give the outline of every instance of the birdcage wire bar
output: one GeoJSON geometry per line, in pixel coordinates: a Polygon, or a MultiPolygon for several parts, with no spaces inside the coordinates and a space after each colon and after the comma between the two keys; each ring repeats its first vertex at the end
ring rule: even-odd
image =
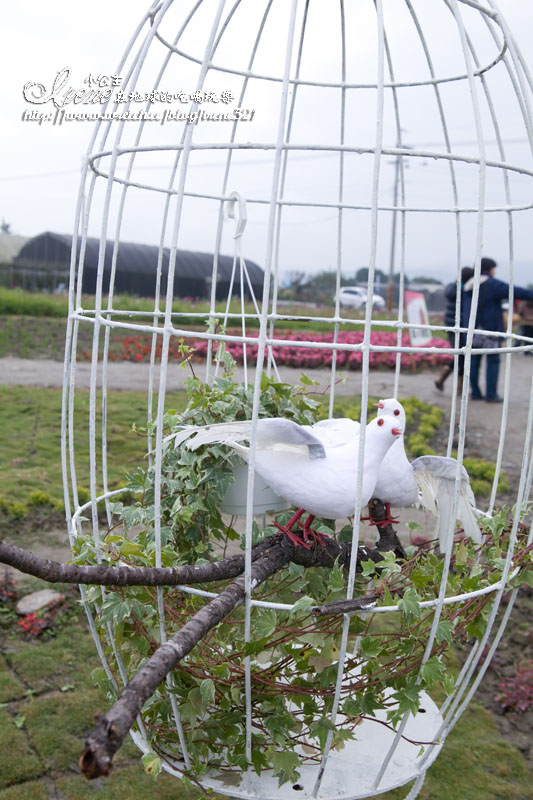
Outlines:
{"type": "MultiPolygon", "coordinates": [[[[123,87],[132,93],[140,85],[152,52],[161,45],[152,86],[157,91],[175,58],[197,67],[195,90],[201,93],[209,76],[220,75],[241,81],[237,97],[241,107],[257,84],[279,87],[277,122],[268,138],[240,141],[241,128],[235,119],[228,137],[200,141],[193,124],[175,128],[170,142],[153,135],[148,123],[140,119],[132,143],[124,121],[104,119],[94,129],[84,164],[76,213],[71,263],[62,420],[62,457],[70,545],[84,529],[86,512],[99,561],[102,535],[97,503],[105,500],[108,525],[112,521],[109,500],[119,492],[109,490],[107,471],[107,372],[111,334],[118,330],[152,335],[147,389],[147,421],[159,423],[148,439],[148,457],[156,476],[156,566],[161,566],[160,496],[164,414],[171,338],[191,338],[191,329],[179,326],[183,316],[197,320],[194,339],[208,341],[207,381],[211,380],[217,368],[213,342],[257,346],[245,530],[245,640],[250,641],[253,608],[292,608],[287,605],[252,598],[251,565],[255,444],[262,368],[276,369],[272,351],[295,346],[295,340],[276,333],[276,322],[305,319],[331,325],[332,342],[297,340],[298,348],[331,352],[329,409],[333,410],[339,353],[361,353],[361,434],[358,458],[358,486],[346,598],[353,597],[359,529],[371,353],[395,353],[393,395],[398,396],[402,381],[401,356],[407,353],[443,353],[466,359],[462,395],[456,400],[457,374],[455,370],[447,453],[451,454],[454,431],[458,431],[457,466],[452,516],[456,514],[468,412],[468,386],[473,333],[491,333],[474,327],[479,297],[480,260],[487,217],[506,215],[509,240],[510,286],[514,286],[514,225],[516,213],[532,211],[533,204],[513,196],[510,178],[533,178],[532,166],[508,159],[489,80],[494,70],[504,70],[514,92],[531,149],[533,145],[531,114],[531,76],[494,1],[442,0],[454,22],[463,60],[452,73],[441,73],[434,64],[419,3],[404,1],[429,76],[403,80],[395,74],[393,31],[387,21],[391,5],[382,0],[367,4],[375,15],[376,80],[357,82],[348,66],[351,2],[340,0],[340,80],[313,80],[303,74],[311,4],[295,0],[286,5],[281,68],[275,75],[256,66],[276,3],[267,1],[261,14],[245,68],[222,64],[225,38],[248,2],[238,0],[227,10],[225,0],[193,3],[181,19],[172,42],[162,31],[173,0],[166,0],[150,8],[138,26],[116,71],[124,76],[123,87]],[[409,256],[409,226],[413,215],[452,216],[456,237],[456,279],[459,287],[461,262],[474,258],[475,282],[468,326],[423,325],[432,333],[455,333],[455,345],[445,349],[402,344],[402,334],[415,326],[403,320],[403,287],[409,256]],[[278,298],[283,232],[292,211],[331,211],[337,223],[332,238],[337,288],[333,315],[281,313],[278,298]],[[338,297],[342,272],[346,265],[345,239],[350,213],[368,212],[368,295],[374,292],[382,215],[400,216],[399,255],[392,246],[391,263],[400,262],[400,291],[395,346],[371,343],[370,333],[392,323],[373,319],[370,303],[362,320],[343,317],[338,297]],[[117,258],[132,196],[135,191],[162,198],[159,255],[155,273],[153,312],[134,312],[113,307],[117,258]],[[178,247],[189,204],[197,200],[210,202],[214,243],[213,272],[208,312],[173,311],[174,273],[178,247]],[[238,314],[217,306],[218,257],[224,245],[228,211],[239,200],[238,224],[244,222],[244,209],[265,213],[264,284],[262,300],[251,314],[244,311],[247,231],[244,226],[236,236],[232,280],[240,273],[241,308],[238,314]],[[91,501],[79,503],[74,410],[77,402],[76,367],[80,326],[93,326],[89,418],[91,501]],[[407,146],[403,131],[402,91],[423,87],[433,91],[444,149],[407,146]],[[335,141],[302,140],[296,121],[302,92],[337,89],[340,107],[335,141]],[[335,198],[295,197],[289,171],[299,156],[324,155],[336,163],[335,198]],[[447,166],[452,202],[412,202],[406,182],[406,166],[429,159],[447,166]],[[467,84],[477,153],[454,152],[444,100],[449,87],[467,84]],[[373,143],[349,141],[349,101],[355,92],[374,93],[376,100],[373,143]],[[270,188],[240,190],[233,165],[240,154],[268,156],[270,188]],[[94,307],[84,308],[82,292],[87,232],[99,224],[101,242],[94,307]],[[348,190],[349,158],[369,157],[373,181],[366,201],[353,201],[348,190]],[[221,155],[222,178],[191,189],[187,180],[193,157],[204,154],[221,155]],[[187,31],[205,6],[211,7],[202,58],[188,51],[187,31]],[[166,184],[140,179],[141,158],[152,153],[169,156],[166,184]],[[496,47],[491,57],[478,53],[468,27],[476,11],[496,47]],[[383,199],[381,191],[384,158],[395,157],[398,181],[393,203],[383,199]],[[364,323],[363,341],[355,345],[338,341],[340,326],[364,323]],[[476,169],[477,197],[463,198],[461,168],[476,169]],[[497,157],[487,155],[482,103],[497,141],[497,157]],[[218,320],[240,322],[241,332],[222,333],[200,327],[218,320]],[[104,290],[105,244],[114,227],[109,290],[104,290]],[[503,179],[503,203],[487,199],[487,187],[496,175],[503,179]],[[474,246],[467,244],[465,218],[474,218],[474,246]],[[250,319],[259,320],[258,336],[246,331],[250,319]],[[169,242],[168,273],[164,276],[164,247],[169,242]],[[159,369],[155,368],[159,341],[162,345],[159,369]],[[459,334],[466,334],[466,347],[459,347],[459,334]],[[385,106],[390,91],[393,113],[385,106]],[[393,120],[389,131],[384,124],[390,114],[393,120]],[[103,361],[98,360],[103,336],[103,361]],[[96,194],[104,184],[103,198],[96,194]]],[[[471,652],[440,712],[427,695],[424,701],[433,708],[433,736],[446,739],[481,681],[490,659],[480,662],[485,644],[493,654],[502,636],[516,596],[516,589],[493,635],[502,596],[508,585],[521,507],[531,494],[533,459],[531,453],[533,390],[532,384],[521,475],[509,547],[499,580],[487,589],[446,597],[452,550],[446,552],[438,599],[419,604],[435,610],[422,664],[430,657],[442,608],[487,593],[493,594],[490,618],[483,639],[471,652]]],[[[403,748],[402,733],[420,720],[406,712],[372,777],[351,795],[331,777],[340,770],[341,782],[350,773],[331,749],[332,733],[326,742],[320,764],[298,790],[300,797],[367,797],[416,780],[406,798],[414,800],[441,745],[431,745],[401,776],[395,772],[395,755],[403,748]]],[[[504,400],[495,472],[488,512],[494,511],[503,458],[513,357],[533,350],[533,339],[513,333],[510,314],[504,342],[496,351],[504,356],[504,400]]],[[[208,777],[206,785],[237,797],[289,797],[295,792],[289,787],[279,790],[268,777],[260,782],[246,772],[237,790],[208,777]]],[[[168,756],[163,768],[179,776],[191,763],[170,674],[167,683],[183,761],[168,756]]],[[[348,646],[349,615],[345,614],[331,720],[336,723],[348,646]]],[[[246,753],[250,760],[253,724],[251,665],[245,657],[246,753]]],[[[104,654],[95,623],[100,604],[85,602],[90,628],[109,679],[116,681],[104,654]]],[[[128,678],[110,625],[106,634],[123,684],[128,678]]],[[[163,588],[157,587],[157,599],[161,644],[167,639],[163,588]]],[[[142,751],[150,748],[141,718],[133,737],[142,751]]],[[[395,614],[399,606],[378,606],[365,614],[395,614]]],[[[184,586],[180,590],[207,598],[214,593],[184,586]]],[[[191,99],[189,113],[198,112],[199,102],[191,99]]],[[[116,112],[119,106],[109,101],[104,109],[116,112]]],[[[148,113],[154,101],[146,100],[144,108],[148,113]]],[[[129,111],[131,99],[119,110],[129,111]]]]}

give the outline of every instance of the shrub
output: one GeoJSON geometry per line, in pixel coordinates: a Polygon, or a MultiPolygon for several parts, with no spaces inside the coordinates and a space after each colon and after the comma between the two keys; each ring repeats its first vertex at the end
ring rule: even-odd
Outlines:
{"type": "Polygon", "coordinates": [[[485,497],[489,496],[491,492],[491,483],[488,481],[480,479],[472,479],[471,475],[471,486],[475,496],[478,497],[478,496],[485,497]]]}
{"type": "Polygon", "coordinates": [[[54,510],[62,514],[66,513],[65,512],[65,505],[63,500],[55,499],[54,498],[52,505],[54,510]]]}
{"type": "Polygon", "coordinates": [[[78,500],[80,505],[84,505],[86,503],[90,501],[91,497],[90,491],[86,488],[82,486],[77,486],[78,496],[78,500]]]}
{"type": "Polygon", "coordinates": [[[511,711],[522,713],[533,709],[533,660],[529,660],[524,666],[517,667],[516,674],[513,678],[507,680],[499,683],[499,687],[504,692],[496,699],[502,704],[504,711],[511,711]]]}
{"type": "Polygon", "coordinates": [[[8,514],[14,519],[21,519],[25,517],[28,512],[28,507],[24,504],[16,501],[9,505],[8,514]]]}
{"type": "Polygon", "coordinates": [[[45,506],[53,506],[53,499],[46,493],[40,490],[33,490],[29,495],[27,501],[28,506],[32,507],[45,506]]]}

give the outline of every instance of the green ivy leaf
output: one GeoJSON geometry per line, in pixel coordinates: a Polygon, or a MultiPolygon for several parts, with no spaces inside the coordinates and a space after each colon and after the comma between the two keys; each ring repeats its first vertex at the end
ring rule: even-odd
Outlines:
{"type": "Polygon", "coordinates": [[[293,608],[291,611],[292,614],[303,613],[308,612],[312,608],[317,605],[317,601],[307,595],[304,595],[295,603],[293,608]]]}
{"type": "Polygon", "coordinates": [[[533,588],[533,570],[524,570],[526,571],[520,573],[520,579],[521,579],[523,583],[527,584],[529,587],[533,588]]]}
{"type": "Polygon", "coordinates": [[[251,759],[255,772],[260,776],[263,769],[268,766],[268,761],[260,748],[256,746],[252,747],[251,759]]]}
{"type": "Polygon", "coordinates": [[[331,591],[342,591],[345,587],[345,571],[337,562],[330,572],[328,583],[331,591]]]}
{"type": "Polygon", "coordinates": [[[369,577],[375,574],[375,563],[372,561],[362,561],[361,564],[362,573],[363,577],[369,577]]]}
{"type": "Polygon", "coordinates": [[[435,637],[438,644],[446,639],[451,645],[452,639],[453,624],[448,620],[441,619],[438,624],[435,637]]]}
{"type": "Polygon", "coordinates": [[[121,555],[126,557],[137,556],[141,557],[145,555],[145,554],[140,546],[137,542],[126,540],[121,546],[120,551],[121,555]]]}
{"type": "Polygon", "coordinates": [[[445,672],[445,673],[441,682],[447,695],[449,695],[453,692],[455,684],[455,677],[453,673],[449,672],[445,672]]]}
{"type": "Polygon", "coordinates": [[[277,623],[277,617],[276,613],[273,609],[263,610],[263,609],[258,613],[253,625],[255,634],[262,639],[270,637],[275,631],[277,623]]]}
{"type": "Polygon", "coordinates": [[[200,693],[205,707],[206,706],[215,702],[215,686],[213,680],[209,678],[202,680],[200,687],[200,693]]]}
{"type": "Polygon", "coordinates": [[[381,575],[386,576],[396,573],[401,572],[401,566],[397,562],[395,554],[392,551],[382,552],[383,560],[379,564],[379,570],[381,575]]]}
{"type": "Polygon", "coordinates": [[[315,669],[318,674],[319,674],[327,667],[331,664],[331,658],[321,653],[315,652],[310,655],[308,659],[309,665],[315,669]]]}
{"type": "Polygon", "coordinates": [[[349,698],[343,704],[342,709],[342,713],[349,717],[357,717],[363,714],[362,704],[359,699],[355,699],[349,698]]]}
{"type": "Polygon", "coordinates": [[[423,682],[428,686],[430,686],[441,679],[445,671],[445,666],[439,659],[437,656],[433,656],[420,668],[420,675],[423,682]]]}
{"type": "Polygon", "coordinates": [[[387,715],[389,719],[396,721],[400,719],[404,713],[409,712],[416,716],[419,708],[419,697],[422,687],[411,682],[410,684],[394,693],[393,698],[398,704],[397,708],[389,711],[387,715]]]}
{"type": "Polygon", "coordinates": [[[238,706],[240,706],[242,702],[242,690],[241,685],[235,684],[231,686],[230,692],[231,696],[234,703],[238,706]]]}
{"type": "Polygon", "coordinates": [[[158,776],[161,771],[162,766],[161,759],[157,754],[152,751],[149,751],[143,755],[141,759],[145,772],[155,778],[158,776]]]}
{"type": "Polygon", "coordinates": [[[317,738],[319,742],[321,750],[324,750],[327,740],[329,732],[334,730],[335,727],[329,718],[325,717],[322,717],[310,725],[310,732],[312,736],[317,738]]]}
{"type": "Polygon", "coordinates": [[[339,542],[351,542],[353,537],[353,526],[349,525],[345,525],[338,534],[337,538],[339,542]]]}
{"type": "Polygon", "coordinates": [[[415,589],[410,586],[404,593],[402,598],[398,602],[398,606],[407,621],[420,618],[421,614],[420,606],[419,605],[420,599],[415,589]]]}
{"type": "Polygon", "coordinates": [[[108,592],[102,605],[100,620],[103,623],[111,622],[117,625],[132,614],[132,604],[129,602],[122,599],[119,595],[112,592],[108,592]]]}
{"type": "Polygon", "coordinates": [[[361,654],[365,659],[370,660],[375,659],[382,647],[382,639],[377,636],[368,635],[361,638],[360,649],[361,654]]]}
{"type": "Polygon", "coordinates": [[[290,750],[275,751],[272,756],[272,764],[275,776],[278,777],[280,786],[289,781],[296,783],[299,777],[297,770],[299,763],[299,756],[294,752],[290,750]]]}

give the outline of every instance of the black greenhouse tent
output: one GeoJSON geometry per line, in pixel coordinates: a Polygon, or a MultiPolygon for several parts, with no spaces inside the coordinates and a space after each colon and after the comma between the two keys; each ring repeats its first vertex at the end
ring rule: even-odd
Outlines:
{"type": "MultiPolygon", "coordinates": [[[[46,232],[29,239],[19,252],[14,264],[18,281],[25,288],[45,287],[53,290],[61,284],[68,285],[72,242],[72,236],[46,232]]],[[[155,246],[124,242],[119,242],[117,254],[114,292],[150,297],[155,295],[157,265],[159,249],[155,246]]],[[[214,258],[212,254],[180,250],[177,254],[174,282],[174,296],[195,298],[208,297],[210,290],[214,258]]],[[[98,238],[87,238],[83,262],[82,292],[95,295],[100,243],[98,238]]],[[[233,265],[233,256],[218,255],[217,299],[228,295],[233,265]]],[[[247,261],[246,266],[254,294],[259,298],[262,292],[264,272],[255,262],[247,261]]],[[[107,241],[105,245],[103,287],[103,292],[108,293],[113,255],[114,241],[107,241]]],[[[169,256],[169,248],[163,248],[161,294],[166,294],[169,256]]],[[[240,273],[237,267],[234,282],[233,293],[240,291],[240,273]]],[[[78,243],[78,262],[80,254],[80,248],[78,243]]]]}

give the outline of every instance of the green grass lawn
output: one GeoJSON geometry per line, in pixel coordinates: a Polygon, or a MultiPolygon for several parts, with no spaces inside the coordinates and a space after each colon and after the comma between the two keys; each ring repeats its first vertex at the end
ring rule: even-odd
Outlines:
{"type": "MultiPolygon", "coordinates": [[[[47,639],[26,640],[13,613],[5,608],[0,616],[0,787],[0,800],[47,800],[51,797],[60,797],[66,800],[145,800],[156,795],[161,800],[176,798],[199,800],[203,795],[198,789],[185,787],[164,772],[155,780],[144,773],[136,747],[128,740],[115,757],[115,767],[110,777],[88,782],[79,772],[77,764],[86,735],[91,728],[93,714],[97,709],[106,710],[110,701],[92,684],[91,673],[99,664],[83,613],[72,593],[68,592],[65,611],[60,615],[55,635],[47,639]]],[[[419,796],[421,800],[527,800],[533,798],[531,776],[519,751],[501,739],[489,713],[474,703],[450,735],[438,759],[429,771],[424,787],[419,796]]],[[[380,796],[387,800],[401,800],[408,791],[404,788],[380,796]]],[[[43,582],[29,581],[24,586],[35,589],[44,587],[43,582]]],[[[221,796],[210,794],[215,800],[221,796]]]]}
{"type": "MultiPolygon", "coordinates": [[[[62,499],[61,444],[61,390],[2,386],[0,392],[0,495],[5,501],[25,503],[33,490],[41,489],[57,499],[62,499]]],[[[109,487],[114,488],[124,483],[126,471],[137,467],[143,460],[147,444],[142,436],[131,432],[131,424],[146,425],[146,393],[129,391],[108,393],[108,457],[109,487]]],[[[78,391],[76,395],[74,421],[77,477],[78,485],[89,488],[89,391],[78,391]]],[[[177,392],[168,395],[168,407],[183,408],[185,403],[185,393],[177,392]]],[[[98,395],[97,442],[99,448],[101,439],[101,399],[98,395]]]]}

